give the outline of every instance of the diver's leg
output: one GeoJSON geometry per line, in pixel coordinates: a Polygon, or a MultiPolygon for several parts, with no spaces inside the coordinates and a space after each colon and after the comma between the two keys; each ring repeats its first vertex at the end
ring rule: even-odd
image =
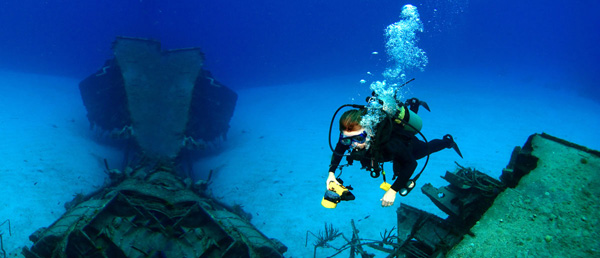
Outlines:
{"type": "Polygon", "coordinates": [[[451,146],[448,148],[453,148],[458,155],[462,158],[463,158],[462,154],[458,147],[458,146],[455,141],[454,141],[452,136],[450,134],[446,134],[443,138],[445,140],[451,142],[451,146]]]}
{"type": "Polygon", "coordinates": [[[415,138],[412,142],[413,148],[413,154],[416,159],[420,159],[428,155],[442,150],[451,147],[452,142],[448,140],[444,139],[435,139],[430,141],[426,143],[422,141],[415,138]]]}
{"type": "Polygon", "coordinates": [[[394,184],[398,184],[403,187],[407,185],[407,183],[414,172],[418,164],[417,163],[415,158],[411,157],[410,156],[410,160],[407,160],[401,161],[401,159],[394,159],[393,166],[394,177],[393,179],[395,180],[394,184]]]}
{"type": "Polygon", "coordinates": [[[428,155],[439,151],[448,148],[453,148],[462,159],[462,154],[459,149],[457,145],[454,141],[451,135],[447,134],[441,139],[435,139],[430,141],[426,143],[420,140],[415,137],[411,140],[411,144],[413,148],[413,154],[415,158],[420,159],[428,155]]]}
{"type": "Polygon", "coordinates": [[[409,158],[411,158],[410,162],[401,162],[395,159],[393,163],[394,177],[393,179],[395,180],[392,186],[393,189],[399,189],[398,192],[401,196],[406,196],[415,186],[415,179],[411,179],[411,177],[417,167],[417,163],[413,156],[409,158]]]}

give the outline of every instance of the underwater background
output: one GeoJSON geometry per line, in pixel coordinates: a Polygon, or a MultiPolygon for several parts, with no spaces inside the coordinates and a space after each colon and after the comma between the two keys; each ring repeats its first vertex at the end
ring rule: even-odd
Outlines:
{"type": "Polygon", "coordinates": [[[419,97],[430,105],[432,112],[422,112],[425,134],[430,140],[451,132],[466,158],[460,160],[451,150],[433,154],[416,188],[430,182],[437,187],[448,184],[439,177],[456,166],[454,162],[476,168],[496,178],[509,161],[513,147],[522,145],[530,134],[544,132],[593,149],[600,149],[600,88],[598,84],[600,77],[600,22],[598,1],[422,1],[307,0],[303,1],[147,1],[38,1],[0,1],[0,134],[0,180],[3,184],[0,205],[0,222],[11,219],[11,235],[4,223],[0,228],[5,251],[17,253],[21,246],[32,244],[26,238],[37,229],[49,225],[65,212],[63,205],[78,193],[89,193],[101,186],[106,177],[102,160],[106,158],[117,168],[122,157],[122,150],[100,139],[90,130],[78,88],[79,82],[99,69],[112,55],[111,44],[117,36],[150,38],[160,41],[163,49],[200,47],[206,56],[205,66],[217,80],[235,91],[239,96],[226,141],[207,151],[195,163],[195,179],[207,178],[208,171],[213,171],[211,190],[217,199],[232,205],[239,204],[252,216],[252,223],[266,235],[278,239],[289,248],[286,257],[313,257],[313,238],[306,239],[307,231],[318,232],[328,222],[349,236],[351,232],[350,221],[355,220],[364,238],[378,238],[380,233],[396,225],[396,209],[401,202],[445,217],[419,190],[406,197],[397,197],[393,208],[382,208],[379,201],[383,193],[379,189],[380,179],[373,179],[357,165],[344,170],[344,180],[355,187],[356,200],[339,204],[333,211],[320,206],[331,152],[326,141],[332,115],[343,103],[362,104],[370,94],[369,83],[383,79],[381,74],[390,64],[386,55],[384,29],[399,20],[402,5],[411,4],[417,7],[424,30],[418,33],[417,45],[426,52],[428,63],[424,71],[412,70],[406,76],[417,79],[408,85],[406,97],[419,97]]]}
{"type": "Polygon", "coordinates": [[[511,76],[525,80],[567,81],[576,83],[580,89],[599,97],[593,87],[599,76],[597,70],[600,51],[596,46],[600,22],[595,15],[600,8],[600,3],[593,1],[544,1],[540,0],[513,2],[452,0],[446,1],[304,1],[166,1],[152,0],[130,1],[2,1],[0,12],[0,38],[0,67],[6,69],[82,78],[99,67],[112,53],[109,47],[116,35],[157,39],[161,41],[164,49],[191,47],[201,47],[206,54],[207,66],[217,78],[233,89],[310,80],[338,75],[359,74],[369,71],[378,73],[386,64],[383,31],[387,25],[397,21],[402,6],[409,3],[417,7],[424,25],[424,32],[419,35],[419,46],[425,50],[430,60],[427,71],[454,69],[476,69],[503,76],[511,76]],[[372,51],[377,51],[382,54],[373,58],[372,51]]]}

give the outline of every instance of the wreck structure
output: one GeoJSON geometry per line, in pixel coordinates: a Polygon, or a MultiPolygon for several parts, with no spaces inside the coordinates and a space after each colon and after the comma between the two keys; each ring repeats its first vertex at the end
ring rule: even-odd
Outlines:
{"type": "Polygon", "coordinates": [[[22,250],[27,258],[56,257],[282,257],[287,248],[276,239],[270,239],[255,228],[239,207],[230,207],[215,200],[205,191],[210,179],[194,182],[189,178],[191,154],[204,148],[210,143],[226,137],[237,98],[237,94],[213,78],[209,71],[203,69],[204,57],[199,48],[178,49],[163,51],[159,42],[145,39],[118,37],[113,45],[114,58],[107,61],[103,68],[80,83],[80,91],[91,127],[110,132],[111,136],[126,140],[129,147],[125,152],[125,166],[121,169],[111,169],[105,161],[110,180],[102,189],[85,196],[79,195],[65,206],[67,212],[50,226],[41,228],[29,237],[35,244],[22,250]]]}
{"type": "MultiPolygon", "coordinates": [[[[225,139],[237,99],[237,94],[213,78],[210,72],[203,68],[204,56],[199,48],[178,49],[162,51],[159,42],[143,39],[119,37],[113,44],[114,58],[107,61],[101,70],[83,80],[80,84],[81,97],[88,112],[87,116],[91,126],[109,132],[114,138],[131,139],[131,154],[142,154],[145,158],[158,162],[170,162],[186,156],[188,152],[204,148],[211,142],[221,139],[225,139]]],[[[133,162],[135,158],[129,156],[127,162],[133,162]]]]}
{"type": "Polygon", "coordinates": [[[502,173],[499,181],[473,169],[460,167],[455,173],[447,172],[443,178],[451,184],[437,189],[429,184],[423,186],[422,191],[449,217],[444,219],[403,204],[398,210],[398,257],[524,257],[528,255],[547,257],[553,256],[568,257],[585,257],[598,256],[600,252],[597,248],[600,231],[592,224],[599,221],[600,217],[596,211],[600,206],[599,201],[600,187],[589,187],[598,184],[598,169],[600,165],[600,152],[599,152],[544,133],[531,135],[522,147],[516,146],[507,166],[502,173]]]}

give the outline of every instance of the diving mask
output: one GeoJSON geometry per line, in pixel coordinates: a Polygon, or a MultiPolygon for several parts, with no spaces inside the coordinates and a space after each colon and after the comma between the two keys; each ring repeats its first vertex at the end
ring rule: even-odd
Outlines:
{"type": "Polygon", "coordinates": [[[361,144],[366,142],[367,136],[366,130],[365,132],[364,130],[361,134],[352,136],[347,136],[347,137],[342,133],[340,133],[340,137],[339,140],[341,144],[346,145],[350,145],[354,142],[361,144]]]}

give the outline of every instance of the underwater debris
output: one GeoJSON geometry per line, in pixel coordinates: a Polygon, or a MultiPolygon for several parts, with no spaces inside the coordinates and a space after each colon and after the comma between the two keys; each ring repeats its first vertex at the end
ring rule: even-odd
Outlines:
{"type": "Polygon", "coordinates": [[[318,239],[315,243],[314,257],[316,258],[316,251],[317,247],[328,248],[332,248],[338,251],[327,257],[334,257],[349,249],[350,249],[350,257],[354,257],[355,254],[359,254],[362,258],[375,257],[375,255],[366,251],[363,247],[366,246],[388,254],[388,257],[395,257],[396,254],[401,246],[398,243],[398,237],[393,233],[396,227],[392,227],[388,232],[387,228],[382,234],[380,232],[381,240],[361,239],[358,234],[359,232],[355,225],[354,220],[351,220],[352,232],[352,238],[350,239],[346,238],[343,233],[339,233],[337,229],[334,229],[330,224],[329,228],[325,222],[325,231],[320,231],[318,236],[307,230],[307,239],[308,237],[308,232],[318,239]],[[338,237],[341,236],[346,242],[345,244],[339,247],[335,247],[327,243],[338,237]]]}
{"type": "Polygon", "coordinates": [[[331,223],[328,228],[327,223],[326,221],[324,225],[324,230],[318,232],[318,235],[313,233],[309,231],[307,231],[307,242],[308,240],[308,232],[312,235],[317,238],[317,239],[314,244],[315,248],[318,247],[323,247],[327,246],[327,242],[331,241],[338,237],[341,234],[337,228],[333,228],[333,226],[331,223]]]}
{"type": "Polygon", "coordinates": [[[330,224],[328,228],[327,222],[326,221],[324,224],[324,229],[323,231],[319,231],[318,234],[315,234],[310,231],[307,231],[306,236],[306,241],[305,246],[307,245],[308,239],[308,235],[309,233],[317,239],[314,243],[314,257],[316,257],[316,252],[317,248],[321,247],[323,248],[332,247],[327,243],[334,240],[339,236],[342,235],[339,231],[338,229],[334,228],[332,224],[330,224]]]}
{"type": "Polygon", "coordinates": [[[380,235],[382,238],[382,242],[385,243],[393,243],[393,240],[397,240],[397,235],[396,235],[392,232],[396,229],[395,225],[389,232],[387,229],[382,233],[380,235]]]}
{"type": "MultiPolygon", "coordinates": [[[[4,249],[3,242],[3,237],[2,239],[3,234],[1,230],[0,233],[0,254],[1,254],[3,258],[6,258],[7,253],[6,252],[4,249]]],[[[6,220],[0,224],[0,227],[7,223],[8,223],[8,228],[9,236],[12,236],[12,232],[10,223],[10,219],[8,219],[6,220]]]]}
{"type": "MultiPolygon", "coordinates": [[[[8,224],[9,236],[12,236],[11,224],[10,219],[6,219],[5,221],[0,224],[0,227],[4,225],[4,224],[8,224]]],[[[0,234],[1,235],[2,235],[1,231],[0,234]]]]}

